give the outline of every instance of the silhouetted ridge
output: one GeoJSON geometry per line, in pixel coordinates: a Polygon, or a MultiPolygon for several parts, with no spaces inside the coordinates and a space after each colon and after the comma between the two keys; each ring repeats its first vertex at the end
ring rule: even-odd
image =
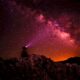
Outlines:
{"type": "Polygon", "coordinates": [[[75,63],[79,65],[80,65],[80,57],[72,57],[64,61],[62,62],[64,63],[75,63]]]}
{"type": "Polygon", "coordinates": [[[75,63],[76,64],[68,63],[64,63],[63,65],[63,62],[54,62],[50,59],[45,57],[45,56],[33,54],[28,54],[28,52],[26,50],[28,49],[24,48],[23,47],[22,53],[21,51],[21,56],[19,59],[15,58],[13,58],[5,60],[1,58],[0,59],[0,80],[80,80],[80,65],[79,65],[75,63]],[[22,54],[26,54],[24,55],[22,55],[22,54]]]}

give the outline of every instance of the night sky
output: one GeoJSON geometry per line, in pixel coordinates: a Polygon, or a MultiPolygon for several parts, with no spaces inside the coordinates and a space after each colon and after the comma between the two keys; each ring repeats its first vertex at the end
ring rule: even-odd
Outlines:
{"type": "Polygon", "coordinates": [[[28,49],[29,54],[33,54],[44,55],[50,58],[55,61],[59,61],[64,60],[70,57],[79,56],[80,56],[80,2],[78,2],[74,0],[73,1],[69,0],[0,0],[0,56],[5,57],[3,58],[18,57],[20,54],[22,46],[26,46],[28,49]]]}

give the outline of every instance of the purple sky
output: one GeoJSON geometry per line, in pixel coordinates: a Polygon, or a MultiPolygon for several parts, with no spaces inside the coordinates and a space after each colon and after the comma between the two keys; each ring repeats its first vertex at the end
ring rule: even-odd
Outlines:
{"type": "Polygon", "coordinates": [[[34,54],[44,55],[51,58],[52,59],[56,61],[67,59],[67,58],[75,56],[80,56],[80,16],[79,3],[75,2],[72,2],[72,3],[69,1],[68,0],[64,1],[61,0],[60,2],[57,0],[51,1],[53,0],[48,0],[44,1],[40,0],[39,1],[35,0],[1,0],[0,5],[1,7],[0,20],[1,18],[0,23],[0,56],[2,56],[6,58],[8,57],[12,57],[20,55],[21,47],[24,46],[29,47],[29,53],[31,54],[36,53],[34,54]]]}

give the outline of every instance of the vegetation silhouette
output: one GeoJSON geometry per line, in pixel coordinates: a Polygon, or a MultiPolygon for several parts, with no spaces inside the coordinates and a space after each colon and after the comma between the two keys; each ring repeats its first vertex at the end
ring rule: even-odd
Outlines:
{"type": "MultiPolygon", "coordinates": [[[[29,55],[26,48],[24,47],[22,48],[21,57],[19,59],[15,58],[7,59],[6,60],[2,58],[0,58],[0,80],[80,80],[80,65],[76,63],[73,62],[75,62],[75,58],[74,61],[72,58],[73,63],[69,62],[72,60],[69,59],[68,61],[60,62],[55,62],[50,59],[51,58],[46,58],[45,56],[41,55],[42,56],[34,54],[29,55]]],[[[80,59],[80,58],[75,57],[78,59],[80,59]]]]}

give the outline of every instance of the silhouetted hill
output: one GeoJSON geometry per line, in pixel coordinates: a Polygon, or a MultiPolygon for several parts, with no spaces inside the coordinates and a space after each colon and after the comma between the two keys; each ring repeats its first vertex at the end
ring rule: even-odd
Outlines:
{"type": "Polygon", "coordinates": [[[75,63],[75,64],[70,63],[70,61],[73,61],[73,63],[76,59],[77,58],[73,59],[69,59],[67,62],[65,61],[64,65],[63,62],[53,62],[51,59],[47,58],[44,56],[37,55],[33,54],[29,55],[26,51],[24,47],[20,58],[16,59],[18,58],[13,58],[5,60],[1,58],[0,59],[0,80],[80,80],[80,67],[79,65],[75,63]],[[23,54],[25,55],[22,55],[23,54]]]}
{"type": "Polygon", "coordinates": [[[61,62],[63,63],[69,63],[73,64],[74,63],[80,65],[80,57],[72,57],[64,61],[61,62]]]}
{"type": "Polygon", "coordinates": [[[23,57],[25,58],[21,57],[19,59],[15,58],[5,60],[1,58],[0,59],[0,80],[51,80],[51,77],[53,79],[54,78],[55,79],[53,75],[54,75],[54,66],[53,68],[54,62],[53,61],[43,56],[38,56],[34,54],[30,55],[27,56],[29,57],[23,57]]]}

